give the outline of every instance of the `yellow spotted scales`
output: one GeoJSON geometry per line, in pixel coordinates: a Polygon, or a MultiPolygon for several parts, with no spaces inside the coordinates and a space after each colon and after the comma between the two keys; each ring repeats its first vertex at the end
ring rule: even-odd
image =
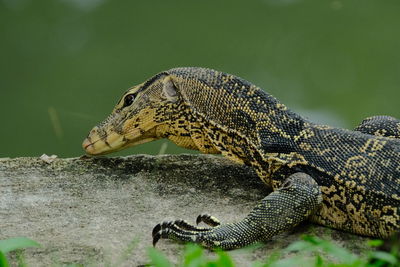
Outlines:
{"type": "Polygon", "coordinates": [[[231,224],[220,224],[216,218],[205,214],[198,217],[197,222],[204,221],[210,227],[199,227],[182,220],[159,223],[153,230],[154,244],[161,238],[200,243],[204,247],[230,249],[242,247],[255,242],[264,241],[281,232],[292,228],[302,221],[307,220],[327,226],[363,235],[384,238],[400,230],[400,120],[387,116],[377,116],[366,119],[353,131],[315,124],[301,117],[258,87],[236,76],[204,68],[175,68],[158,74],[141,84],[131,88],[124,94],[111,114],[104,122],[93,128],[82,145],[88,154],[96,155],[108,153],[161,138],[167,138],[182,147],[198,150],[204,153],[219,153],[238,163],[251,166],[265,183],[274,191],[264,198],[243,221],[231,224]]]}

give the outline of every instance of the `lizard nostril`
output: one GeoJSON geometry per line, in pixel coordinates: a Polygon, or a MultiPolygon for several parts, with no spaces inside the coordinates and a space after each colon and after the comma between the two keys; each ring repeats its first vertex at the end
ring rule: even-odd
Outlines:
{"type": "Polygon", "coordinates": [[[97,132],[98,128],[96,125],[90,132],[90,134],[95,134],[97,132]]]}

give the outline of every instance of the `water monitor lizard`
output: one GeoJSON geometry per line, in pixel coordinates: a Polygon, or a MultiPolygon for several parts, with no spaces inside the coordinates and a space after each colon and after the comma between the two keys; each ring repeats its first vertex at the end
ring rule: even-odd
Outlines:
{"type": "Polygon", "coordinates": [[[377,116],[366,119],[353,131],[313,123],[294,113],[276,99],[256,86],[238,77],[210,69],[189,67],[172,69],[158,74],[143,83],[129,89],[122,97],[109,117],[91,130],[82,145],[88,154],[100,155],[165,137],[182,147],[199,150],[204,153],[220,153],[236,162],[251,166],[265,183],[273,189],[242,221],[231,224],[221,224],[214,216],[202,215],[196,220],[206,222],[211,227],[199,227],[180,220],[158,224],[153,231],[153,243],[164,238],[198,243],[209,248],[219,247],[225,249],[239,248],[255,242],[266,240],[280,232],[290,229],[304,220],[362,235],[384,238],[400,230],[400,120],[386,116],[377,116]]]}

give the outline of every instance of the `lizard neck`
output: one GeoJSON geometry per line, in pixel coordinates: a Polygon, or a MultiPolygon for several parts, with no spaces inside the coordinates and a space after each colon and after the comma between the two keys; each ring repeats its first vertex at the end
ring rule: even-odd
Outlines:
{"type": "Polygon", "coordinates": [[[189,108],[192,115],[208,125],[204,127],[208,129],[210,138],[213,143],[219,143],[220,151],[229,146],[225,140],[230,139],[234,141],[240,139],[245,139],[249,146],[266,153],[286,152],[295,149],[293,138],[301,132],[306,124],[305,120],[282,104],[275,98],[258,87],[245,80],[233,75],[228,74],[208,69],[194,68],[178,68],[169,71],[175,85],[179,88],[184,104],[189,108]],[[220,130],[221,136],[212,133],[220,130]],[[233,136],[229,138],[223,136],[233,136]]]}
{"type": "Polygon", "coordinates": [[[297,151],[296,136],[299,136],[305,129],[310,128],[312,124],[296,113],[292,111],[278,101],[270,95],[266,94],[267,95],[266,99],[267,105],[266,104],[261,114],[256,115],[257,119],[256,131],[260,141],[260,148],[266,153],[289,153],[297,151]]]}

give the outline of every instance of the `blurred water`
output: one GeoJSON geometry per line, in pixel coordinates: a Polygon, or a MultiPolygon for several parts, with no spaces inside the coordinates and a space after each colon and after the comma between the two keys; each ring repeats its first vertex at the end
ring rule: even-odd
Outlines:
{"type": "MultiPolygon", "coordinates": [[[[0,0],[0,111],[1,117],[0,156],[36,156],[44,153],[62,156],[76,156],[83,154],[80,145],[90,128],[106,117],[120,96],[128,87],[141,82],[159,71],[178,66],[200,66],[213,68],[238,75],[262,87],[299,113],[323,123],[352,128],[366,116],[384,114],[400,117],[399,105],[400,87],[400,2],[395,0],[379,1],[366,1],[269,0],[241,1],[237,0],[211,1],[156,0],[148,1],[66,0],[0,0]]],[[[172,145],[162,148],[163,140],[131,149],[125,153],[159,153],[160,149],[173,153],[183,151],[172,145]]]]}

